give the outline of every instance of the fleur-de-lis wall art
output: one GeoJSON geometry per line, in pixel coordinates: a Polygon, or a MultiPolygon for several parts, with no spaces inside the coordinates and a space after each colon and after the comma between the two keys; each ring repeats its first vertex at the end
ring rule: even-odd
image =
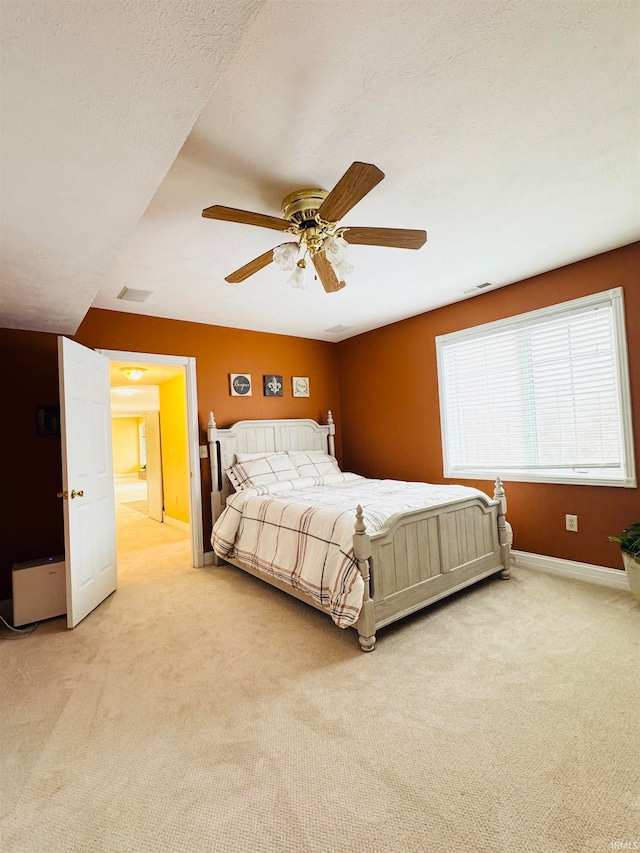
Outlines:
{"type": "Polygon", "coordinates": [[[263,375],[263,382],[264,396],[275,397],[279,397],[283,396],[283,379],[282,375],[263,375]]]}

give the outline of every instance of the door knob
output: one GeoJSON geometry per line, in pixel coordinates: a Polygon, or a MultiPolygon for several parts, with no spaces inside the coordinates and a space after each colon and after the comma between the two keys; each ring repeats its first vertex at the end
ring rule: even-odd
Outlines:
{"type": "Polygon", "coordinates": [[[68,492],[66,491],[61,491],[57,492],[57,498],[63,499],[67,499],[68,497],[68,492]]]}
{"type": "Polygon", "coordinates": [[[82,497],[84,494],[83,490],[75,491],[77,490],[72,490],[71,493],[71,497],[72,499],[76,497],[82,497]]]}

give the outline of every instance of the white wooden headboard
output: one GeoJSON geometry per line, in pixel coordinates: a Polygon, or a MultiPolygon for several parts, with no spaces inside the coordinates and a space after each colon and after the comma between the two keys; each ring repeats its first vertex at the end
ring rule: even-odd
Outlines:
{"type": "Polygon", "coordinates": [[[225,506],[226,498],[234,490],[224,470],[235,462],[235,453],[276,452],[286,450],[321,450],[335,457],[335,427],[331,411],[328,411],[327,425],[322,425],[311,419],[243,420],[226,429],[218,429],[213,413],[209,412],[208,436],[212,481],[211,503],[212,507],[212,519],[214,524],[225,506]]]}

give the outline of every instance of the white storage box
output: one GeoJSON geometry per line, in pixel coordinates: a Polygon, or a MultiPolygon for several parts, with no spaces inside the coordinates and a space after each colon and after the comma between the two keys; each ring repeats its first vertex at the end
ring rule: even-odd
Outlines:
{"type": "Polygon", "coordinates": [[[12,568],[13,614],[13,622],[15,627],[66,614],[66,567],[64,555],[14,564],[12,568]]]}

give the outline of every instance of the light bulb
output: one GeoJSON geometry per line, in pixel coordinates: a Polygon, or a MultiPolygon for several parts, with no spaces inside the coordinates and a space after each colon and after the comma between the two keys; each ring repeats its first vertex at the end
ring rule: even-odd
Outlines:
{"type": "Polygon", "coordinates": [[[273,251],[273,261],[283,270],[293,270],[295,264],[295,260],[299,251],[299,245],[294,242],[288,242],[275,247],[273,251]]]}
{"type": "Polygon", "coordinates": [[[306,260],[303,258],[298,261],[291,276],[287,282],[294,288],[306,289],[306,260]]]}
{"type": "Polygon", "coordinates": [[[353,272],[354,268],[353,265],[344,260],[337,263],[331,263],[334,269],[339,280],[344,280],[349,274],[353,272]]]}
{"type": "Polygon", "coordinates": [[[322,247],[329,261],[335,265],[337,265],[346,260],[349,247],[347,241],[341,237],[336,237],[328,236],[323,242],[322,247]]]}

